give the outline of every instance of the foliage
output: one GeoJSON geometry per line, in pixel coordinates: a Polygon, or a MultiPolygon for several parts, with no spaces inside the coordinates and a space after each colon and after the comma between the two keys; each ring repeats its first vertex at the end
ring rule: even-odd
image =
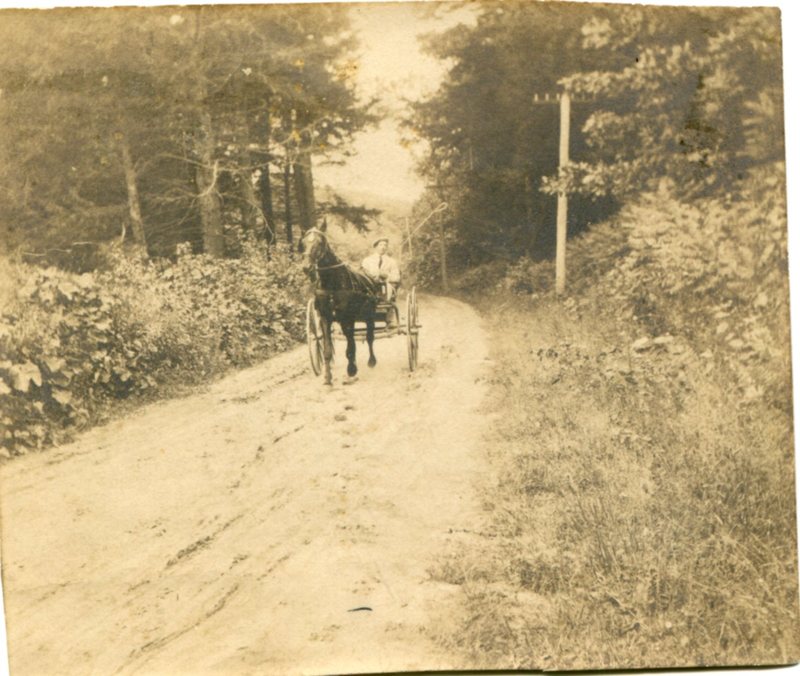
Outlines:
{"type": "MultiPolygon", "coordinates": [[[[751,169],[737,193],[691,199],[682,196],[683,190],[668,179],[662,181],[658,190],[644,193],[628,204],[613,219],[572,240],[569,245],[569,288],[588,303],[614,307],[619,319],[638,324],[651,339],[662,334],[683,335],[715,354],[721,349],[724,363],[740,365],[732,368],[732,375],[740,384],[740,393],[750,399],[762,396],[784,398],[786,383],[776,390],[779,369],[751,367],[778,359],[788,369],[788,282],[787,236],[783,162],[751,169]]],[[[529,268],[530,292],[542,293],[551,290],[551,267],[539,263],[529,268]]],[[[525,292],[529,289],[517,282],[519,271],[512,269],[507,275],[507,286],[525,292]]]]}
{"type": "Polygon", "coordinates": [[[571,261],[578,275],[575,290],[616,306],[621,318],[637,321],[651,338],[663,333],[686,336],[727,362],[747,399],[765,396],[778,401],[786,396],[786,383],[776,390],[782,367],[788,370],[789,310],[787,239],[783,163],[753,170],[737,195],[688,200],[679,198],[680,190],[665,181],[659,191],[646,194],[623,210],[614,224],[615,235],[611,238],[601,229],[575,241],[571,249],[571,261]],[[599,252],[606,254],[606,264],[597,265],[599,252]]]}
{"type": "MultiPolygon", "coordinates": [[[[778,13],[769,9],[621,8],[597,5],[564,9],[544,3],[482,3],[474,26],[460,25],[430,40],[430,51],[451,66],[443,84],[428,100],[414,106],[408,123],[409,133],[425,138],[430,148],[420,168],[431,186],[422,201],[444,200],[452,204],[444,226],[470,250],[468,267],[523,257],[537,259],[552,257],[555,241],[555,194],[569,192],[568,233],[572,237],[609,217],[627,199],[656,188],[660,179],[670,178],[679,197],[720,196],[740,189],[749,170],[781,159],[783,152],[781,100],[780,27],[778,13]],[[565,89],[573,95],[569,165],[558,170],[558,108],[552,95],[565,89]],[[544,93],[551,95],[549,104],[542,101],[544,93]]],[[[460,259],[462,252],[452,251],[449,258],[460,259]]]]}
{"type": "Polygon", "coordinates": [[[585,164],[570,168],[572,172],[544,185],[549,194],[561,189],[579,193],[629,195],[646,188],[667,175],[677,182],[685,195],[732,189],[750,167],[783,157],[783,124],[781,105],[780,19],[777,10],[665,9],[655,11],[633,8],[629,12],[606,13],[583,26],[584,48],[599,56],[601,64],[611,48],[619,54],[631,53],[636,58],[574,73],[561,81],[564,87],[578,97],[591,97],[596,107],[581,128],[592,151],[585,164]]]}
{"type": "MultiPolygon", "coordinates": [[[[513,668],[581,669],[787,663],[796,659],[798,618],[785,197],[782,163],[750,170],[738,194],[689,199],[670,181],[630,202],[614,218],[569,243],[569,297],[563,299],[521,286],[512,298],[505,289],[483,304],[495,333],[494,408],[502,419],[488,445],[500,475],[491,491],[489,536],[468,552],[456,553],[458,569],[448,559],[433,574],[463,587],[471,616],[491,618],[462,627],[442,639],[470,652],[486,668],[511,655],[513,668]]],[[[536,263],[520,276],[523,262],[506,272],[508,287],[552,269],[551,263],[536,263]]]]}
{"type": "Polygon", "coordinates": [[[371,221],[376,221],[377,217],[381,214],[380,210],[350,204],[337,193],[332,193],[328,201],[321,202],[319,206],[321,211],[326,215],[330,215],[336,218],[341,222],[350,224],[354,227],[356,231],[361,233],[369,231],[369,225],[371,221]]]}
{"type": "Polygon", "coordinates": [[[196,251],[209,250],[209,236],[219,236],[224,222],[263,232],[268,211],[274,220],[283,214],[271,206],[280,193],[256,178],[270,175],[270,165],[295,165],[301,156],[340,157],[355,132],[372,122],[371,102],[359,103],[346,63],[355,47],[345,8],[333,6],[310,8],[274,6],[268,7],[127,8],[123,13],[99,8],[5,13],[0,30],[0,88],[2,92],[1,120],[6,131],[0,143],[0,233],[8,249],[21,248],[30,259],[82,271],[94,269],[87,244],[105,243],[125,232],[154,255],[173,255],[176,243],[191,240],[196,251]],[[144,226],[136,231],[136,211],[144,226]]]}
{"type": "MultiPolygon", "coordinates": [[[[474,26],[460,25],[428,41],[429,52],[451,66],[439,90],[428,99],[414,106],[407,124],[409,133],[425,140],[430,148],[419,168],[431,186],[424,199],[446,201],[451,205],[445,224],[458,242],[464,242],[471,251],[474,266],[492,259],[510,259],[523,255],[539,259],[552,253],[555,200],[539,190],[542,177],[550,174],[558,167],[558,105],[534,105],[534,95],[554,94],[559,80],[598,61],[581,46],[581,26],[602,9],[573,5],[567,11],[541,3],[481,3],[474,26]]],[[[589,197],[573,200],[570,215],[571,229],[579,229],[606,216],[615,205],[610,199],[589,197]]],[[[588,150],[579,135],[574,135],[572,153],[579,160],[588,150]]],[[[589,114],[587,107],[574,107],[574,127],[579,126],[589,114]]]]}
{"type": "Polygon", "coordinates": [[[303,336],[302,293],[305,281],[297,263],[278,252],[268,262],[252,242],[245,242],[241,259],[217,260],[184,252],[175,263],[153,263],[119,254],[106,271],[77,275],[53,268],[37,268],[22,264],[12,267],[19,291],[0,319],[0,395],[3,411],[0,443],[7,453],[17,454],[61,440],[65,431],[92,423],[119,399],[149,397],[169,392],[176,382],[188,384],[202,381],[232,367],[243,367],[292,345],[303,336]]]}

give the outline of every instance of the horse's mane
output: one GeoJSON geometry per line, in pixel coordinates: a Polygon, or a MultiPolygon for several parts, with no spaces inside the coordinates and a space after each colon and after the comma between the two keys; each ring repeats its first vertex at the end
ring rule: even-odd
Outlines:
{"type": "MultiPolygon", "coordinates": [[[[326,246],[326,252],[320,260],[320,264],[325,261],[324,265],[318,267],[319,272],[330,272],[331,274],[325,276],[331,281],[339,285],[335,288],[327,288],[331,290],[349,289],[355,291],[359,291],[373,295],[379,295],[381,291],[380,282],[362,271],[353,269],[350,265],[341,260],[335,252],[325,232],[320,231],[323,235],[326,246]]],[[[322,286],[322,275],[320,275],[320,283],[322,286]]]]}

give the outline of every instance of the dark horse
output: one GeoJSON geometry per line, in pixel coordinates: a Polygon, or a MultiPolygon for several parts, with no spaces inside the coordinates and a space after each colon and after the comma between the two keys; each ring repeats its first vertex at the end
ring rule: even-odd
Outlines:
{"type": "Polygon", "coordinates": [[[357,374],[355,332],[355,321],[364,321],[366,325],[366,336],[370,354],[368,364],[371,368],[377,364],[373,349],[376,307],[381,293],[380,284],[367,275],[352,270],[336,256],[329,243],[323,225],[320,229],[312,228],[304,233],[301,243],[301,250],[304,254],[304,269],[315,285],[315,306],[320,317],[322,328],[325,385],[332,385],[331,364],[333,352],[331,329],[333,321],[338,322],[347,340],[346,356],[348,361],[347,372],[351,378],[357,374]]]}

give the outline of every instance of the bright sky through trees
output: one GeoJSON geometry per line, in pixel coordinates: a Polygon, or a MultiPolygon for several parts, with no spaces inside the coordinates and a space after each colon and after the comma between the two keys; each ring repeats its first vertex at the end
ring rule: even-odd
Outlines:
{"type": "Polygon", "coordinates": [[[415,147],[405,147],[398,127],[406,99],[415,101],[435,91],[446,69],[445,65],[422,52],[419,36],[440,31],[459,22],[473,23],[471,10],[451,11],[440,17],[430,17],[431,10],[422,3],[378,3],[369,5],[360,4],[351,9],[353,26],[360,44],[358,68],[356,78],[358,89],[365,98],[377,96],[387,117],[377,128],[364,131],[357,136],[353,156],[348,158],[343,166],[322,166],[317,169],[318,181],[346,194],[350,190],[408,201],[409,205],[420,196],[424,186],[422,179],[414,173],[415,147]]]}

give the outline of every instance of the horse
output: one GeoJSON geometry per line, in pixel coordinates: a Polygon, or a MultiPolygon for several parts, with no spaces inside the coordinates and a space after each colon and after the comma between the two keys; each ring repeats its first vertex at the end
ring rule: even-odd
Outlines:
{"type": "Polygon", "coordinates": [[[320,317],[323,341],[324,380],[326,385],[332,385],[331,363],[333,354],[331,328],[334,321],[339,324],[347,341],[346,355],[348,363],[346,372],[350,378],[355,377],[358,371],[356,360],[355,321],[366,322],[366,337],[369,350],[368,367],[374,367],[377,362],[373,349],[375,322],[375,313],[381,291],[380,283],[365,274],[353,270],[337,257],[330,245],[326,233],[325,223],[319,228],[311,228],[304,233],[299,247],[304,256],[303,268],[315,286],[315,307],[320,317]]]}

